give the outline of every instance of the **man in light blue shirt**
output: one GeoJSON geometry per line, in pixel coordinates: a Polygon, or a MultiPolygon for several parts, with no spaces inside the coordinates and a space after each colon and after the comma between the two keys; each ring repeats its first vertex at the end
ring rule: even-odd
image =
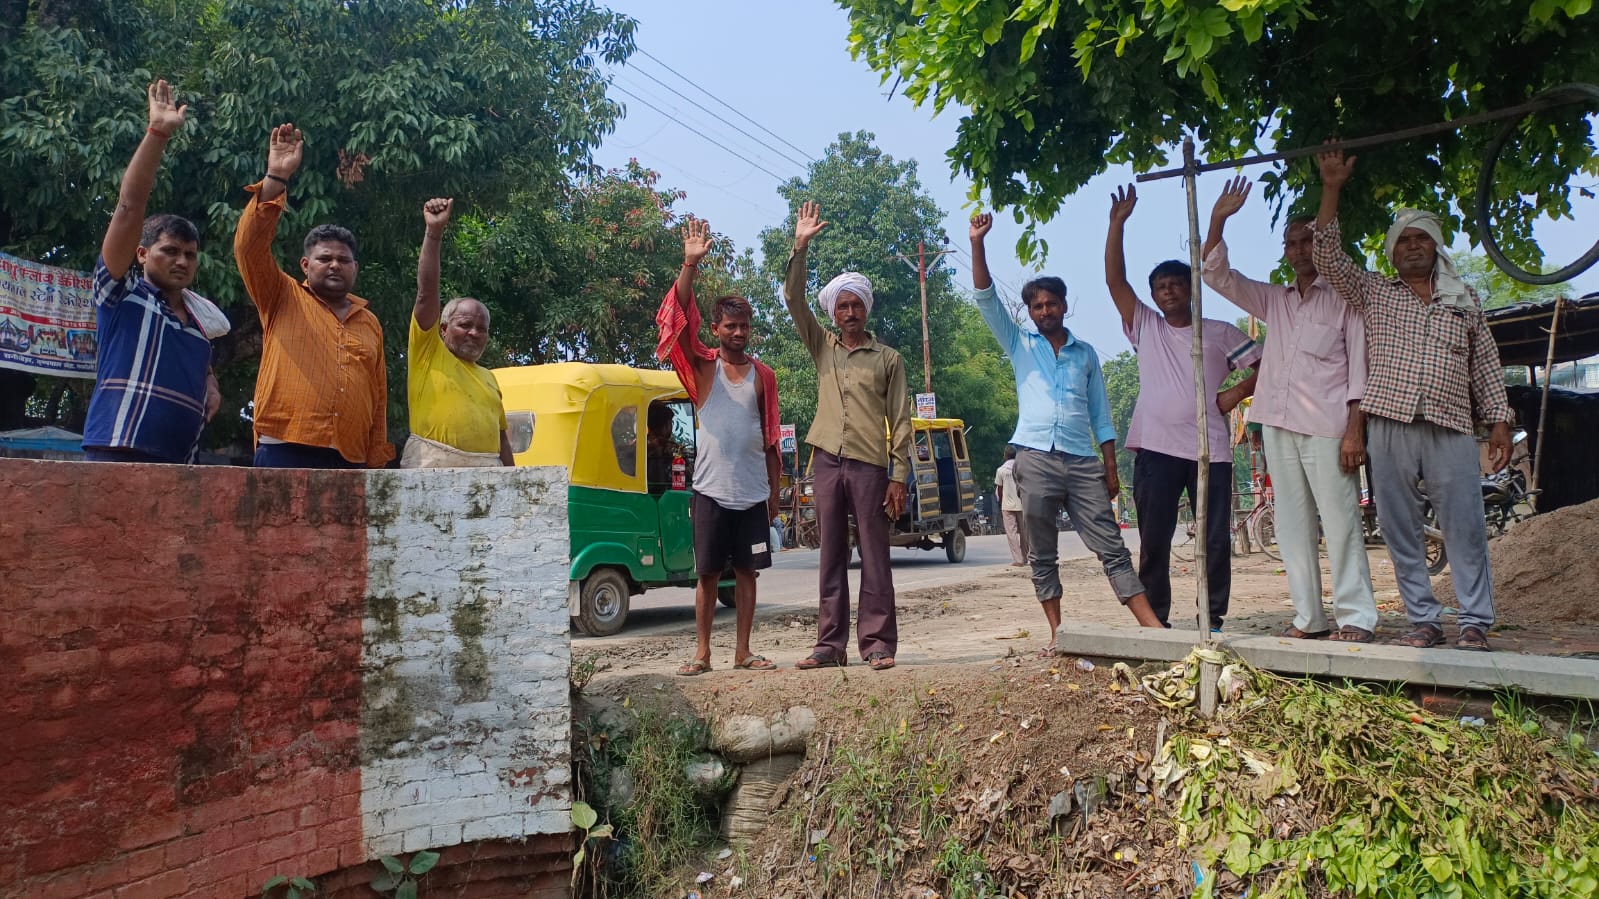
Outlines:
{"type": "Polygon", "coordinates": [[[1086,547],[1096,554],[1116,595],[1143,626],[1162,627],[1149,604],[1113,514],[1111,500],[1121,489],[1116,466],[1115,434],[1097,352],[1063,327],[1066,287],[1061,279],[1047,276],[1030,280],[1021,291],[1036,331],[1020,328],[999,302],[986,261],[984,238],[993,225],[989,213],[972,218],[970,232],[975,300],[982,315],[1012,364],[1018,394],[1019,420],[1011,442],[1018,450],[1014,471],[1030,546],[1028,555],[1034,587],[1050,627],[1050,642],[1039,655],[1055,655],[1055,636],[1061,620],[1056,513],[1064,505],[1086,547]]]}

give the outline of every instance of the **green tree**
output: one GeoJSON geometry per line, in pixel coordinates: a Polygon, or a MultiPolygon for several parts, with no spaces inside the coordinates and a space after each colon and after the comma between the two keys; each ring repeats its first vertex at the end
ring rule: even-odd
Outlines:
{"type": "MultiPolygon", "coordinates": [[[[1129,163],[1139,172],[1171,164],[1170,151],[1188,133],[1196,134],[1209,160],[1237,159],[1263,148],[1309,146],[1335,134],[1356,138],[1513,105],[1557,83],[1599,81],[1599,21],[1589,0],[1536,0],[1530,3],[1481,3],[1468,0],[1362,0],[1335,5],[1299,0],[1101,0],[1061,3],[1042,0],[949,0],[909,3],[892,0],[839,0],[850,12],[852,50],[916,102],[967,107],[948,155],[952,168],[973,178],[973,195],[1029,224],[1017,248],[1025,260],[1047,250],[1032,236],[1031,223],[1051,220],[1065,198],[1111,165],[1129,163]]],[[[1453,231],[1469,218],[1482,151],[1495,129],[1478,126],[1361,151],[1360,190],[1344,197],[1343,220],[1350,236],[1374,235],[1387,226],[1389,208],[1402,203],[1439,211],[1453,231]]],[[[1579,107],[1540,114],[1503,153],[1496,173],[1497,233],[1508,254],[1527,265],[1541,261],[1530,227],[1539,214],[1570,216],[1568,176],[1599,173],[1590,126],[1579,107]]],[[[1309,159],[1278,166],[1261,176],[1268,199],[1310,210],[1317,177],[1309,159]]]]}
{"type": "Polygon", "coordinates": [[[1102,360],[1102,369],[1113,422],[1118,438],[1117,458],[1119,474],[1125,484],[1130,485],[1132,481],[1133,455],[1126,447],[1127,432],[1139,392],[1139,372],[1136,354],[1130,350],[1123,350],[1115,356],[1102,360]]]}
{"type": "Polygon", "coordinates": [[[1551,301],[1561,296],[1572,296],[1569,287],[1562,285],[1548,285],[1544,286],[1524,284],[1509,277],[1482,254],[1460,252],[1452,254],[1458,273],[1465,282],[1476,290],[1486,310],[1514,304],[1551,301]]]}
{"type": "MultiPolygon", "coordinates": [[[[197,287],[223,304],[234,324],[233,338],[219,348],[226,405],[217,422],[244,427],[238,415],[254,382],[260,328],[230,259],[231,233],[246,196],[242,188],[262,176],[268,125],[292,120],[306,132],[306,161],[294,184],[278,250],[291,272],[302,234],[313,224],[334,221],[353,229],[361,243],[360,294],[371,299],[385,330],[390,368],[391,429],[404,426],[404,350],[424,198],[453,195],[461,213],[482,218],[506,210],[512,191],[543,197],[565,197],[568,172],[587,170],[590,150],[620,115],[596,63],[623,61],[632,51],[634,22],[585,0],[394,0],[380,4],[311,0],[139,0],[129,3],[36,3],[27,19],[0,33],[0,247],[13,254],[81,268],[92,266],[123,169],[142,131],[144,85],[158,75],[174,83],[194,122],[172,146],[150,208],[187,216],[201,228],[203,257],[197,287]]],[[[494,308],[497,321],[516,321],[514,308],[494,308]]]]}

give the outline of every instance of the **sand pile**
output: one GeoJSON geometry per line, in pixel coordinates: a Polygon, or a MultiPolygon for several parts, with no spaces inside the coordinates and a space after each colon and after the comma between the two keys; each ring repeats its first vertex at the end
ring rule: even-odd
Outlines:
{"type": "MultiPolygon", "coordinates": [[[[1500,623],[1524,625],[1599,624],[1599,499],[1534,517],[1515,526],[1503,536],[1489,542],[1489,552],[1492,569],[1496,613],[1500,623]]],[[[1435,593],[1446,607],[1456,604],[1451,574],[1446,573],[1440,580],[1435,593]]]]}

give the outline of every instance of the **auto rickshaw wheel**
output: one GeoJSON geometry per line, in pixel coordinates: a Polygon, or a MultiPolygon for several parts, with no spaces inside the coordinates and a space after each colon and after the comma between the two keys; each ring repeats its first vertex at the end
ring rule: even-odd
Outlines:
{"type": "Polygon", "coordinates": [[[966,553],[966,537],[964,532],[959,526],[943,534],[943,546],[950,563],[959,563],[964,560],[966,553]]]}
{"type": "Polygon", "coordinates": [[[717,592],[717,598],[721,605],[730,608],[736,608],[735,591],[735,586],[719,586],[717,592]]]}
{"type": "Polygon", "coordinates": [[[597,568],[585,579],[581,586],[579,613],[575,620],[580,631],[589,636],[608,636],[616,633],[624,626],[629,608],[631,589],[626,577],[615,568],[597,568]]]}

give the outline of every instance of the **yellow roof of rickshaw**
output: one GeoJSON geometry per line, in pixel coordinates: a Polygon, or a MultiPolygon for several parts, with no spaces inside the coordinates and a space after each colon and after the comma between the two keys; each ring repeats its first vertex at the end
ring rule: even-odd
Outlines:
{"type": "MultiPolygon", "coordinates": [[[[542,400],[563,396],[567,398],[567,408],[574,411],[585,406],[589,394],[603,387],[634,387],[654,398],[684,392],[675,372],[632,368],[626,365],[579,362],[566,362],[538,365],[502,368],[492,371],[504,392],[528,393],[542,400]]],[[[558,407],[547,411],[561,411],[558,407]]]]}
{"type": "Polygon", "coordinates": [[[940,418],[930,419],[912,418],[913,430],[955,429],[964,430],[965,426],[963,420],[951,418],[940,418]]]}
{"type": "Polygon", "coordinates": [[[572,484],[641,492],[645,490],[644,406],[656,400],[687,399],[687,394],[674,372],[642,369],[616,364],[569,362],[497,369],[492,372],[500,385],[507,414],[533,413],[534,421],[530,447],[514,456],[518,465],[558,465],[568,468],[572,484]],[[618,457],[618,453],[631,457],[625,468],[618,457]]]}

